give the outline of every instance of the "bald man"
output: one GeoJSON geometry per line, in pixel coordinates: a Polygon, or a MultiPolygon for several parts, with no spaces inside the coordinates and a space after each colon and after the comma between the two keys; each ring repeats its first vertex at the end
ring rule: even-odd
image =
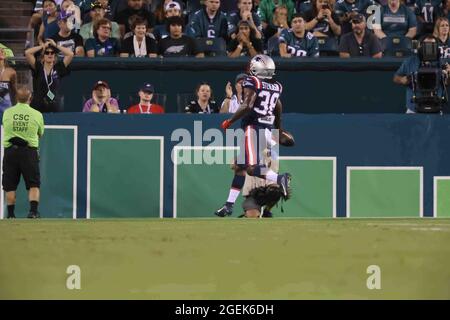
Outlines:
{"type": "Polygon", "coordinates": [[[9,219],[15,218],[16,190],[22,174],[24,179],[30,204],[30,210],[27,218],[40,218],[38,208],[40,193],[40,177],[38,147],[39,147],[39,138],[44,134],[44,123],[42,114],[29,105],[32,95],[29,89],[25,87],[19,87],[16,94],[16,98],[18,102],[15,106],[6,109],[3,115],[2,123],[4,128],[3,145],[5,149],[3,161],[3,173],[2,182],[3,188],[6,193],[6,199],[9,219]]]}

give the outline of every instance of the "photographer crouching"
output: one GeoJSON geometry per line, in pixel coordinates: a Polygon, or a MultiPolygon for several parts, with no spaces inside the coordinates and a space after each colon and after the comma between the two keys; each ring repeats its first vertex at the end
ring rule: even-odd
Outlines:
{"type": "Polygon", "coordinates": [[[419,41],[419,45],[417,49],[417,54],[414,54],[405,60],[395,74],[393,79],[394,83],[407,86],[406,93],[406,113],[443,113],[448,101],[446,88],[448,75],[450,71],[450,66],[441,60],[437,40],[433,35],[426,35],[419,41]]]}

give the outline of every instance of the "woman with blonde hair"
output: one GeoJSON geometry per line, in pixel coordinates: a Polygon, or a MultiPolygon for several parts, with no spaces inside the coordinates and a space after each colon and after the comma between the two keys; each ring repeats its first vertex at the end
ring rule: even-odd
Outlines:
{"type": "Polygon", "coordinates": [[[441,58],[449,58],[450,56],[450,50],[449,27],[449,21],[447,18],[443,17],[439,17],[436,21],[434,28],[433,36],[438,40],[438,44],[441,55],[441,58]]]}
{"type": "Polygon", "coordinates": [[[6,59],[6,54],[5,49],[0,47],[0,112],[3,112],[12,105],[16,94],[16,71],[12,68],[8,66],[6,59]]]}

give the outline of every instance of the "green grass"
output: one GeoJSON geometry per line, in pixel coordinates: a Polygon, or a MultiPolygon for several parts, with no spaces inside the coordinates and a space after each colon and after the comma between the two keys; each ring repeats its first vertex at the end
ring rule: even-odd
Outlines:
{"type": "Polygon", "coordinates": [[[150,220],[80,220],[0,221],[0,299],[236,299],[450,299],[450,219],[341,219],[337,220],[279,219],[270,220],[230,219],[148,219],[150,220]],[[79,265],[81,269],[81,290],[67,290],[66,285],[66,268],[70,265],[79,265]],[[378,265],[381,269],[381,290],[368,290],[366,286],[366,270],[369,265],[378,265]]]}

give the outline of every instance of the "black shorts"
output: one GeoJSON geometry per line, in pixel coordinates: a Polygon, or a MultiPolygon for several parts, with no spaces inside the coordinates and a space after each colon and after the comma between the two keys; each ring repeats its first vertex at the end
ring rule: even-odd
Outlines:
{"type": "Polygon", "coordinates": [[[34,187],[40,187],[39,155],[37,148],[25,147],[12,146],[5,149],[3,161],[3,172],[2,181],[3,189],[7,192],[16,190],[20,180],[20,176],[23,176],[27,190],[34,187]]]}

